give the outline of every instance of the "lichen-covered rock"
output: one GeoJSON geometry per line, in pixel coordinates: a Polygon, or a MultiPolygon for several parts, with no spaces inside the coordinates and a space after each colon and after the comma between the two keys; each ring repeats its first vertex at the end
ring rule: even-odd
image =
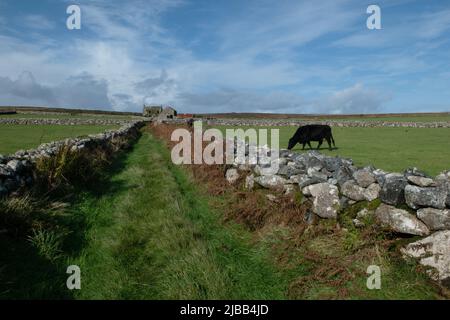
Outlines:
{"type": "Polygon", "coordinates": [[[298,179],[298,183],[300,188],[303,188],[310,185],[319,183],[327,181],[326,180],[326,179],[324,180],[317,177],[310,177],[306,175],[300,175],[298,179]]]}
{"type": "Polygon", "coordinates": [[[405,186],[405,199],[408,206],[414,209],[417,209],[421,207],[432,207],[440,209],[444,209],[447,195],[447,191],[445,187],[442,186],[438,187],[434,187],[424,188],[416,186],[410,185],[405,186]]]}
{"type": "Polygon", "coordinates": [[[340,207],[340,203],[338,193],[338,189],[336,186],[326,183],[319,183],[305,187],[308,189],[308,193],[313,197],[313,204],[312,209],[314,213],[323,218],[337,218],[337,213],[340,207]]]}
{"type": "Polygon", "coordinates": [[[384,180],[381,186],[380,197],[381,201],[388,204],[393,205],[399,205],[405,203],[404,191],[406,184],[407,186],[407,181],[405,177],[401,174],[395,173],[391,173],[385,175],[383,179],[384,180]]]}
{"type": "Polygon", "coordinates": [[[254,181],[264,188],[273,189],[279,189],[283,188],[284,185],[287,184],[287,180],[277,175],[263,175],[254,178],[254,181]]]}
{"type": "Polygon", "coordinates": [[[285,184],[283,187],[284,193],[285,195],[289,195],[294,193],[295,189],[294,185],[292,184],[285,184]]]}
{"type": "Polygon", "coordinates": [[[229,184],[233,184],[239,179],[239,175],[238,170],[234,168],[231,168],[226,171],[226,179],[229,184]]]}
{"type": "Polygon", "coordinates": [[[364,188],[366,188],[370,185],[374,183],[376,181],[374,176],[369,170],[363,169],[362,170],[358,170],[353,173],[353,177],[356,181],[358,185],[364,188]]]}
{"type": "Polygon", "coordinates": [[[348,166],[342,166],[337,169],[337,170],[333,172],[333,178],[334,178],[338,181],[338,185],[341,186],[346,182],[353,179],[353,173],[352,169],[348,166]]]}
{"type": "Polygon", "coordinates": [[[343,160],[341,158],[335,157],[328,157],[324,159],[324,166],[328,171],[333,172],[337,171],[343,164],[343,160]]]}
{"type": "Polygon", "coordinates": [[[287,178],[301,174],[305,174],[306,173],[305,169],[302,168],[298,166],[297,165],[295,162],[290,162],[286,165],[285,170],[285,174],[287,178]]]}
{"type": "Polygon", "coordinates": [[[307,171],[308,176],[312,178],[314,178],[319,181],[323,182],[327,181],[328,177],[327,174],[321,172],[317,170],[315,169],[317,168],[308,168],[307,171]]]}
{"type": "Polygon", "coordinates": [[[365,226],[364,222],[360,221],[360,220],[355,218],[355,219],[352,220],[353,223],[356,228],[361,228],[365,226]]]}
{"type": "Polygon", "coordinates": [[[433,268],[429,274],[433,279],[441,282],[445,286],[450,287],[450,231],[448,230],[436,232],[425,238],[409,244],[400,250],[405,256],[420,259],[419,263],[424,266],[433,268]]]}
{"type": "Polygon", "coordinates": [[[375,210],[375,216],[378,221],[384,225],[390,228],[392,231],[400,233],[424,236],[429,234],[429,230],[427,226],[421,221],[411,214],[405,210],[396,208],[392,206],[384,204],[382,204],[375,210]]]}
{"type": "Polygon", "coordinates": [[[443,210],[432,208],[422,208],[417,211],[417,217],[421,220],[428,226],[430,230],[443,230],[450,229],[450,210],[443,210]]]}
{"type": "Polygon", "coordinates": [[[373,183],[370,185],[363,191],[364,197],[367,201],[372,201],[378,198],[380,193],[381,189],[380,185],[377,183],[373,183]]]}
{"type": "Polygon", "coordinates": [[[380,169],[376,169],[372,171],[372,172],[378,184],[381,186],[383,185],[385,181],[385,177],[387,173],[384,171],[380,169]]]}
{"type": "Polygon", "coordinates": [[[342,185],[341,190],[342,194],[347,197],[351,199],[356,201],[360,201],[365,199],[364,193],[365,189],[356,184],[354,180],[349,180],[342,185]]]}
{"type": "Polygon", "coordinates": [[[424,172],[419,170],[418,168],[414,167],[413,168],[409,168],[404,171],[404,176],[408,177],[409,176],[427,177],[427,176],[424,172]]]}
{"type": "Polygon", "coordinates": [[[370,210],[366,208],[364,208],[358,212],[356,216],[357,216],[357,218],[361,219],[365,218],[374,214],[374,211],[370,210]]]}
{"type": "Polygon", "coordinates": [[[425,187],[434,186],[435,184],[434,180],[430,178],[420,176],[410,175],[406,177],[408,181],[413,184],[421,187],[425,187]]]}

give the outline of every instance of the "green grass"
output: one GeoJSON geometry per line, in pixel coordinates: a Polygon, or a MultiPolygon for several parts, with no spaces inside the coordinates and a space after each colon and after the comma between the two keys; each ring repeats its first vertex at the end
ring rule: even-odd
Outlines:
{"type": "MultiPolygon", "coordinates": [[[[371,165],[387,171],[402,171],[409,167],[417,167],[431,175],[435,175],[444,170],[450,169],[450,128],[364,128],[360,127],[354,128],[342,128],[334,127],[332,131],[338,149],[329,151],[325,140],[320,151],[328,155],[336,155],[353,159],[356,165],[362,166],[371,165]]],[[[287,148],[289,138],[294,134],[297,128],[293,126],[273,127],[280,130],[280,148],[287,148]]],[[[292,151],[301,152],[302,146],[297,144],[292,151]]],[[[232,127],[216,126],[223,131],[226,128],[236,128],[232,127]]],[[[313,149],[317,147],[317,142],[312,142],[313,149]]],[[[264,127],[255,127],[259,129],[264,127]]],[[[242,127],[246,129],[250,127],[242,127]]]]}
{"type": "MultiPolygon", "coordinates": [[[[337,296],[337,289],[312,278],[303,284],[298,293],[292,292],[290,285],[294,280],[306,278],[314,271],[327,266],[327,261],[312,263],[304,257],[304,249],[311,248],[325,257],[331,254],[344,261],[347,246],[353,248],[361,242],[359,232],[349,227],[352,237],[325,232],[323,238],[312,238],[301,246],[293,246],[286,251],[287,242],[296,240],[300,235],[292,234],[288,226],[274,226],[261,237],[234,223],[222,223],[222,213],[210,206],[215,199],[202,193],[183,169],[172,164],[169,151],[162,142],[145,132],[130,153],[118,159],[110,170],[110,180],[99,183],[96,189],[84,191],[65,213],[59,215],[60,226],[51,230],[36,231],[25,241],[13,240],[0,233],[0,298],[130,299],[239,299],[332,298],[337,296]],[[70,291],[65,288],[66,267],[74,264],[81,268],[81,290],[70,291]],[[279,264],[277,259],[284,251],[290,254],[285,264],[279,264]]],[[[365,288],[366,275],[357,275],[344,286],[350,290],[350,299],[366,298],[423,299],[439,298],[437,292],[423,274],[415,272],[415,266],[384,259],[386,252],[382,252],[376,260],[358,259],[364,271],[368,264],[380,264],[383,270],[382,289],[370,291],[365,288]]],[[[14,205],[23,211],[27,204],[14,205]]]]}
{"type": "Polygon", "coordinates": [[[109,129],[115,129],[119,126],[81,125],[68,126],[62,125],[10,125],[0,124],[0,154],[8,154],[13,153],[19,150],[25,150],[37,147],[42,143],[73,137],[99,133],[109,129]]]}

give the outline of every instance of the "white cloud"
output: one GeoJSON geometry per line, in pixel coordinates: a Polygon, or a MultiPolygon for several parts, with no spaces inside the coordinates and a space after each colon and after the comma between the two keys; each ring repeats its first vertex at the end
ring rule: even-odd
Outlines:
{"type": "Polygon", "coordinates": [[[391,98],[387,95],[372,89],[365,88],[362,84],[358,83],[351,87],[334,92],[331,96],[326,98],[321,101],[316,102],[316,105],[320,113],[345,114],[376,113],[380,111],[382,104],[391,98]]]}
{"type": "Polygon", "coordinates": [[[29,71],[24,71],[14,81],[8,77],[0,77],[0,101],[7,101],[7,105],[16,105],[21,106],[26,105],[79,108],[110,109],[111,103],[107,95],[108,89],[108,83],[104,80],[96,80],[92,75],[85,73],[76,76],[72,76],[55,86],[47,86],[41,85],[29,71]]]}

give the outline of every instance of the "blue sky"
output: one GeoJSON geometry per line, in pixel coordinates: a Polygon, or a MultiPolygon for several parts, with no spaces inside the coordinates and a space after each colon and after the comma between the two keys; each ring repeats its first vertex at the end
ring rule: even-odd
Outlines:
{"type": "Polygon", "coordinates": [[[374,1],[348,0],[311,1],[221,0],[79,1],[48,0],[30,1],[20,0],[10,1],[0,0],[0,105],[27,105],[107,109],[133,111],[141,110],[143,103],[172,104],[181,112],[268,112],[291,113],[368,113],[450,111],[450,2],[433,0],[410,1],[406,0],[374,1]],[[66,7],[75,3],[81,7],[81,30],[67,30],[66,25],[66,7]],[[367,6],[377,4],[381,9],[382,30],[370,30],[366,28],[367,6]]]}

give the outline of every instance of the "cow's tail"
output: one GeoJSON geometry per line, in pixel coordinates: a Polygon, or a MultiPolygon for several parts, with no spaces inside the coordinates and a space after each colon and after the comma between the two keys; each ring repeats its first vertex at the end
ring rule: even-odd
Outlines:
{"type": "Polygon", "coordinates": [[[330,133],[330,136],[333,146],[336,147],[335,144],[335,143],[332,133],[330,133]]]}

